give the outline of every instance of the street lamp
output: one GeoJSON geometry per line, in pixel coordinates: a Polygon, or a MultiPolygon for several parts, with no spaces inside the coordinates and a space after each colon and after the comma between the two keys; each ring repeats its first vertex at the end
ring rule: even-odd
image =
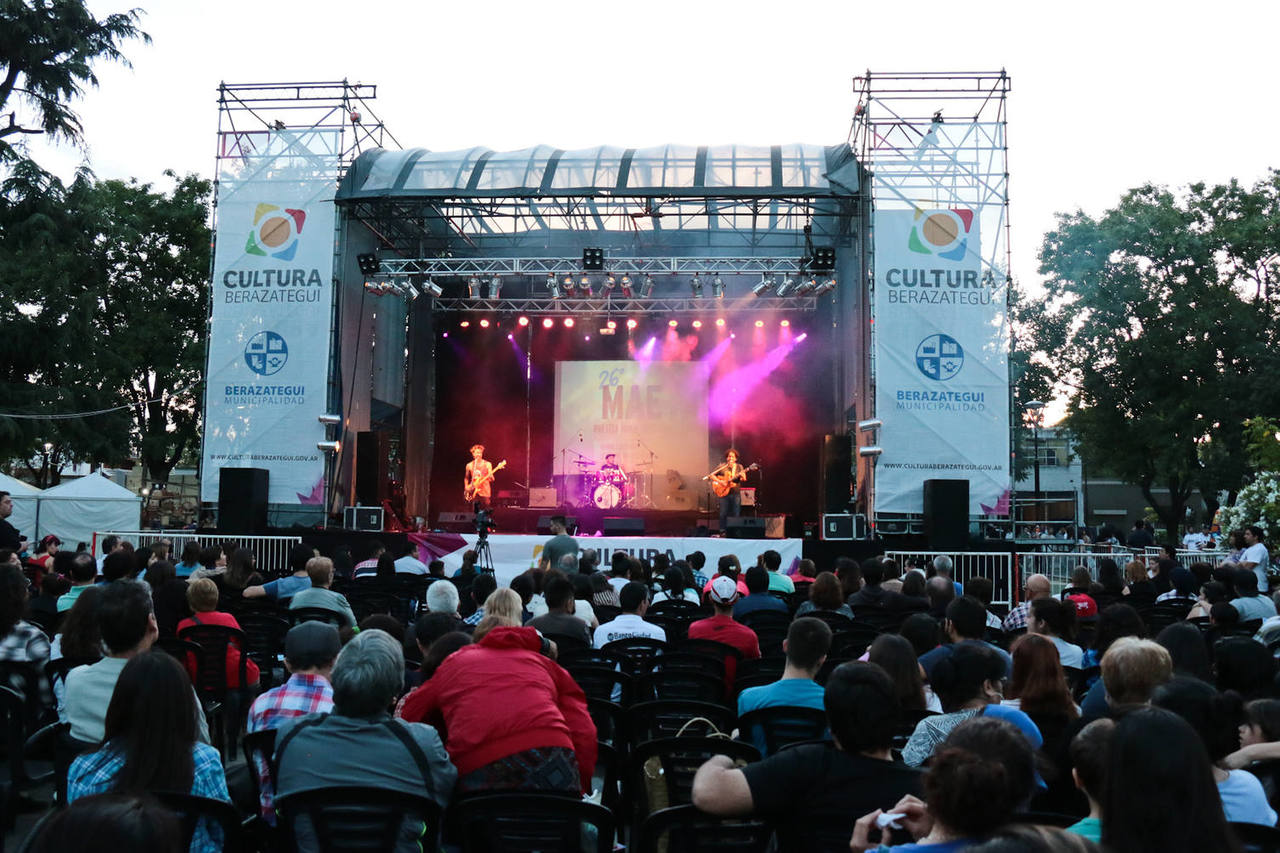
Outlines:
{"type": "Polygon", "coordinates": [[[1037,400],[1030,400],[1023,407],[1031,413],[1033,429],[1034,477],[1034,499],[1036,503],[1036,520],[1043,520],[1040,512],[1041,508],[1040,499],[1041,486],[1039,444],[1039,430],[1043,416],[1044,402],[1037,400]]]}

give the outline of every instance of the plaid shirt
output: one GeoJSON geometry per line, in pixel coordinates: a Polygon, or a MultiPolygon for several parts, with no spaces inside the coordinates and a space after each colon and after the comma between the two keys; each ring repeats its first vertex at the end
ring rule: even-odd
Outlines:
{"type": "MultiPolygon", "coordinates": [[[[247,725],[247,732],[255,732],[269,729],[278,729],[284,721],[314,713],[329,713],[334,707],[332,688],[329,681],[322,676],[309,674],[293,674],[285,684],[266,692],[256,699],[250,708],[247,725]]],[[[259,782],[261,814],[268,823],[275,826],[275,814],[273,802],[274,790],[267,763],[260,755],[254,755],[253,760],[259,782]]]]}
{"type": "Polygon", "coordinates": [[[469,616],[464,618],[463,621],[466,625],[477,626],[484,616],[484,608],[482,606],[477,608],[475,612],[469,616]]]}
{"type": "Polygon", "coordinates": [[[51,647],[49,639],[38,627],[24,621],[19,621],[11,632],[0,640],[0,661],[32,664],[41,674],[38,681],[41,698],[45,707],[52,707],[53,700],[48,681],[42,673],[51,656],[51,647]]]}
{"type": "MultiPolygon", "coordinates": [[[[116,778],[125,763],[124,752],[113,749],[109,744],[99,751],[82,755],[73,760],[68,776],[68,802],[71,803],[82,797],[109,792],[114,788],[116,778]]],[[[209,745],[197,742],[193,746],[194,771],[190,794],[231,803],[222,764],[218,751],[209,745]]],[[[190,848],[193,853],[218,853],[223,849],[222,828],[202,819],[196,829],[190,848]]]]}
{"type": "Polygon", "coordinates": [[[1017,630],[1027,626],[1031,605],[1031,601],[1024,601],[1012,609],[1003,621],[1003,630],[1007,632],[1017,630]]]}

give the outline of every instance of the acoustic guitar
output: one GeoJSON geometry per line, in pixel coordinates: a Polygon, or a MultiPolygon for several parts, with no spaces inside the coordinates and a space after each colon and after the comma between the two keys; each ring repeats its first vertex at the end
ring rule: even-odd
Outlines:
{"type": "Polygon", "coordinates": [[[494,475],[505,467],[507,460],[503,460],[493,467],[489,473],[473,480],[470,486],[464,489],[464,500],[468,502],[473,502],[477,497],[480,487],[485,483],[493,479],[494,475]]]}
{"type": "MultiPolygon", "coordinates": [[[[710,479],[713,491],[718,498],[725,498],[736,486],[736,481],[739,477],[732,477],[726,472],[717,475],[713,475],[710,479]]],[[[750,471],[759,469],[758,463],[753,463],[740,471],[739,476],[743,475],[750,471]]]]}

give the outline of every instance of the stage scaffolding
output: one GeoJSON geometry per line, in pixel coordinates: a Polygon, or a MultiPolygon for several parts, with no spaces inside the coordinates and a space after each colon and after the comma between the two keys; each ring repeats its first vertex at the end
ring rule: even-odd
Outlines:
{"type": "MultiPolygon", "coordinates": [[[[977,211],[983,234],[995,237],[981,247],[982,273],[1008,280],[1010,273],[1008,127],[1007,100],[1012,80],[1003,69],[987,72],[866,72],[852,81],[856,103],[849,141],[860,162],[870,171],[871,206],[879,210],[949,207],[968,207],[977,211]]],[[[922,517],[877,515],[877,534],[923,533],[922,517]]],[[[864,509],[874,494],[874,457],[859,460],[859,483],[864,509]]],[[[868,349],[870,385],[865,388],[866,400],[874,400],[875,367],[873,339],[868,349]]],[[[866,270],[873,271],[874,236],[864,248],[866,270]]],[[[874,276],[868,276],[869,305],[874,305],[874,276]]],[[[861,444],[875,444],[875,434],[864,433],[861,444]]],[[[1016,414],[1011,403],[1009,430],[1014,431],[1016,414]]]]}

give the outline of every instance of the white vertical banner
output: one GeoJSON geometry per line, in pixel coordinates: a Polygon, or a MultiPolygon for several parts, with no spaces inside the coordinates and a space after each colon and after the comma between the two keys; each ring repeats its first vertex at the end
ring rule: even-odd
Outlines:
{"type": "Polygon", "coordinates": [[[930,479],[968,479],[971,515],[1008,515],[1011,484],[1008,397],[1008,336],[1005,277],[982,269],[979,218],[971,208],[950,208],[877,211],[874,218],[875,260],[874,326],[876,415],[883,423],[878,439],[884,453],[875,461],[875,513],[920,513],[923,509],[923,482],[930,479]]]}
{"type": "Polygon", "coordinates": [[[616,463],[629,473],[652,476],[652,500],[659,509],[693,509],[696,505],[708,456],[708,372],[696,362],[566,361],[556,363],[556,400],[553,449],[558,473],[562,465],[568,474],[579,473],[577,461],[584,461],[581,472],[594,472],[609,454],[614,454],[616,463]]]}
{"type": "Polygon", "coordinates": [[[315,445],[326,437],[317,417],[325,413],[330,353],[335,225],[335,176],[340,166],[337,132],[273,132],[260,151],[241,161],[241,168],[220,174],[203,445],[202,500],[217,501],[221,467],[265,468],[270,472],[269,503],[323,506],[324,456],[315,445]]]}

